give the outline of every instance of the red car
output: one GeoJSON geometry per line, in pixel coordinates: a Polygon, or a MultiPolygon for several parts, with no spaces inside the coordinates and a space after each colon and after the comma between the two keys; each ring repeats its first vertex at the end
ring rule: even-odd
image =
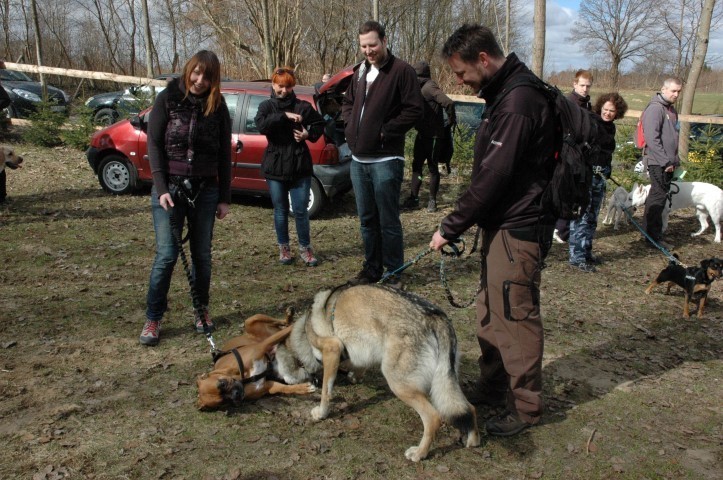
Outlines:
{"type": "MultiPolygon", "coordinates": [[[[90,147],[86,153],[90,165],[97,176],[103,189],[113,194],[131,193],[142,184],[150,184],[152,180],[149,162],[147,155],[146,122],[147,110],[139,115],[112,125],[95,133],[91,138],[90,147]]],[[[267,145],[267,138],[259,133],[254,120],[259,104],[270,97],[271,84],[267,82],[223,82],[221,89],[229,109],[232,121],[232,134],[230,140],[232,147],[232,192],[255,195],[268,195],[268,187],[260,169],[263,153],[267,145]]],[[[337,118],[333,110],[327,117],[328,127],[325,134],[315,142],[308,142],[314,167],[308,210],[311,217],[315,217],[330,199],[351,189],[350,170],[350,154],[341,154],[338,145],[343,145],[343,134],[339,136],[337,118]]],[[[324,95],[315,95],[314,87],[296,86],[294,90],[298,97],[311,103],[324,117],[325,111],[318,106],[330,104],[324,95]]],[[[348,152],[344,145],[341,149],[348,152]]]]}

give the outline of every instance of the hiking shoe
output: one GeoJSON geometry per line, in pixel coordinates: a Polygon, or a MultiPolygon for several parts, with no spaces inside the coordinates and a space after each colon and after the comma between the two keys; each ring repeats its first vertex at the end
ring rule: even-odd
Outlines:
{"type": "Polygon", "coordinates": [[[293,259],[290,248],[288,244],[279,244],[279,262],[284,265],[288,265],[292,263],[293,259]]]}
{"type": "Polygon", "coordinates": [[[415,209],[419,207],[419,197],[416,197],[412,195],[410,195],[402,204],[401,208],[409,210],[410,209],[415,209]]]}
{"type": "Polygon", "coordinates": [[[554,229],[553,236],[554,241],[557,243],[563,244],[567,242],[566,241],[561,238],[557,229],[554,229]]]}
{"type": "Polygon", "coordinates": [[[666,241],[662,239],[657,240],[657,242],[660,246],[667,250],[671,250],[675,247],[673,245],[666,241]]]}
{"type": "Polygon", "coordinates": [[[579,263],[570,263],[570,266],[573,267],[577,268],[582,271],[586,273],[592,273],[596,272],[596,270],[595,266],[589,263],[585,262],[581,262],[579,263]]]}
{"type": "Polygon", "coordinates": [[[437,211],[438,209],[436,200],[432,199],[430,199],[428,203],[427,209],[427,213],[428,212],[432,213],[437,211]]]}
{"type": "Polygon", "coordinates": [[[206,309],[205,308],[200,316],[198,312],[194,312],[195,320],[195,329],[197,333],[205,333],[204,326],[204,319],[210,333],[215,330],[215,324],[210,318],[206,309]]]}
{"type": "Polygon", "coordinates": [[[382,278],[379,276],[373,275],[366,269],[362,269],[355,277],[347,282],[348,285],[352,286],[370,284],[376,283],[382,278]]]}
{"type": "Polygon", "coordinates": [[[486,430],[489,435],[506,437],[515,435],[532,426],[533,425],[522,420],[516,415],[508,411],[505,412],[486,421],[485,424],[486,430]]]}
{"type": "Polygon", "coordinates": [[[602,259],[600,257],[591,254],[590,256],[586,258],[586,263],[594,265],[600,265],[604,263],[602,259]]]}
{"type": "Polygon", "coordinates": [[[160,340],[160,321],[146,320],[139,338],[140,344],[150,346],[154,346],[158,344],[160,340]]]}
{"type": "Polygon", "coordinates": [[[300,256],[303,262],[308,266],[313,267],[318,265],[318,260],[314,255],[311,246],[304,247],[300,247],[300,256]]]}
{"type": "Polygon", "coordinates": [[[384,280],[383,285],[384,285],[398,289],[402,289],[403,284],[402,283],[401,275],[399,274],[394,274],[386,277],[384,277],[384,280]]]}

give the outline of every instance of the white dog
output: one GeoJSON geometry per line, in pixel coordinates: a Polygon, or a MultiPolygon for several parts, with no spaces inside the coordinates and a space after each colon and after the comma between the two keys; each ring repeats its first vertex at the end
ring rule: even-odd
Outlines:
{"type": "Polygon", "coordinates": [[[620,219],[626,224],[628,224],[627,216],[623,210],[623,208],[627,208],[631,207],[631,200],[628,192],[623,187],[619,186],[614,191],[609,203],[607,214],[603,220],[603,224],[607,225],[614,224],[614,230],[618,230],[620,219]]]}
{"type": "MultiPolygon", "coordinates": [[[[667,200],[663,214],[663,231],[667,230],[669,212],[680,208],[695,207],[697,216],[700,223],[700,229],[691,236],[699,236],[709,227],[708,217],[710,217],[715,228],[714,242],[721,243],[721,232],[720,223],[723,212],[723,189],[711,184],[702,182],[672,182],[671,189],[673,193],[672,198],[672,205],[669,209],[667,200]]],[[[632,206],[636,207],[644,205],[650,190],[650,185],[634,185],[632,193],[632,206]]]]}

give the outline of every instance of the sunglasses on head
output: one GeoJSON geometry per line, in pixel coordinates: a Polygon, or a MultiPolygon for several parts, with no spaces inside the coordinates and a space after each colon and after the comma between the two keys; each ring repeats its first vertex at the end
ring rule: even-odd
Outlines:
{"type": "Polygon", "coordinates": [[[293,76],[294,74],[294,70],[290,69],[289,69],[280,68],[275,70],[275,74],[278,75],[282,75],[287,73],[293,76]]]}

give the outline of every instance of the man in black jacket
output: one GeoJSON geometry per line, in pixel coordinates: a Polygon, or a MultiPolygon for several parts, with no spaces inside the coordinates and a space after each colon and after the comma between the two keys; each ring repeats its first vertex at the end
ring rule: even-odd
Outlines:
{"type": "Polygon", "coordinates": [[[550,104],[540,91],[530,86],[517,86],[501,97],[502,92],[520,76],[533,76],[532,72],[512,53],[505,57],[491,31],[481,25],[463,25],[447,40],[442,52],[459,82],[469,86],[490,105],[476,135],[471,185],[459,198],[453,212],[442,219],[439,229],[433,236],[429,246],[437,250],[476,224],[483,230],[480,290],[476,302],[481,375],[479,389],[468,395],[471,402],[506,405],[508,411],[487,421],[486,428],[490,435],[510,436],[538,423],[542,414],[542,375],[543,331],[539,298],[542,263],[551,243],[554,218],[540,207],[542,194],[550,180],[554,164],[555,125],[550,104]]]}
{"type": "MultiPolygon", "coordinates": [[[[382,279],[385,267],[388,273],[396,272],[404,263],[403,233],[399,213],[399,200],[404,171],[404,155],[405,135],[422,115],[423,101],[415,73],[411,66],[396,57],[388,50],[384,27],[376,21],[366,21],[359,30],[360,48],[366,59],[354,68],[354,74],[342,102],[342,115],[345,122],[345,137],[352,153],[351,178],[355,194],[365,253],[364,267],[351,283],[372,283],[382,279]]],[[[399,285],[401,280],[396,276],[387,280],[389,284],[399,285]]]]}

